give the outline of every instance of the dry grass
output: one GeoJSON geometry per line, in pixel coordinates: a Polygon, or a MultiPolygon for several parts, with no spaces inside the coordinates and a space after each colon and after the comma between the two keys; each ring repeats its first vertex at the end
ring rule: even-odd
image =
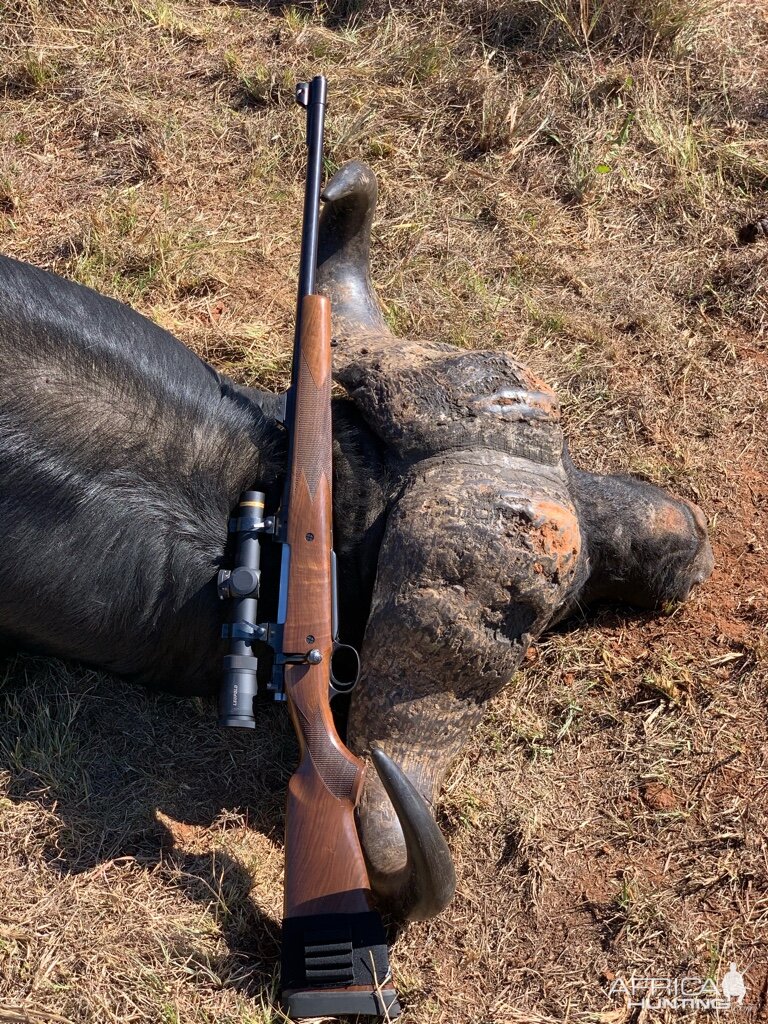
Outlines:
{"type": "MultiPolygon", "coordinates": [[[[1,5],[0,230],[2,251],[54,269],[130,302],[245,382],[284,383],[294,295],[303,152],[301,119],[291,100],[295,78],[323,69],[331,81],[328,170],[354,156],[374,165],[382,192],[374,249],[380,294],[395,329],[470,346],[510,346],[565,396],[573,454],[586,466],[634,471],[700,501],[710,517],[719,568],[708,586],[670,618],[638,617],[609,609],[542,642],[451,775],[441,812],[459,867],[458,900],[441,920],[407,929],[395,943],[393,959],[408,1022],[486,1024],[622,1023],[630,1015],[607,999],[606,984],[616,974],[720,974],[730,958],[745,969],[753,1015],[768,1020],[768,683],[767,239],[739,247],[738,228],[766,214],[768,174],[768,29],[759,7],[744,0],[522,0],[369,5],[345,0],[324,7],[234,2],[12,0],[1,5]]],[[[161,1024],[251,1024],[281,1020],[273,1005],[280,900],[282,792],[295,752],[281,712],[267,713],[255,736],[219,735],[209,706],[147,695],[86,671],[23,658],[11,663],[2,690],[0,741],[0,1020],[161,1024]]]]}

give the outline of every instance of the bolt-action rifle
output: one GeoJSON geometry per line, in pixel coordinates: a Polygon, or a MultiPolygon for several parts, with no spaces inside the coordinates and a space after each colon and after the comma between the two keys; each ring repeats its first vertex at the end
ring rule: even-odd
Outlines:
{"type": "MultiPolygon", "coordinates": [[[[315,292],[326,81],[321,75],[297,87],[297,100],[307,111],[308,170],[304,205],[297,315],[291,386],[287,395],[285,421],[289,436],[289,469],[282,507],[273,517],[264,515],[265,493],[245,491],[230,527],[236,538],[235,569],[220,572],[219,593],[230,602],[232,616],[223,634],[230,641],[220,699],[220,723],[253,728],[257,661],[252,644],[266,640],[274,649],[274,669],[270,689],[287,704],[300,743],[300,765],[289,782],[285,834],[285,889],[282,946],[282,998],[290,1017],[360,1014],[394,1017],[400,1012],[390,974],[385,934],[379,914],[371,906],[368,874],[355,823],[355,808],[363,786],[365,766],[339,739],[330,708],[330,698],[355,684],[359,664],[356,653],[338,643],[335,559],[332,548],[331,326],[329,299],[315,292]],[[260,571],[260,541],[268,536],[283,543],[277,623],[258,624],[257,607],[260,571]],[[348,670],[335,670],[342,661],[348,670]]],[[[385,785],[391,770],[402,788],[409,783],[381,751],[374,752],[375,763],[385,785]]]]}

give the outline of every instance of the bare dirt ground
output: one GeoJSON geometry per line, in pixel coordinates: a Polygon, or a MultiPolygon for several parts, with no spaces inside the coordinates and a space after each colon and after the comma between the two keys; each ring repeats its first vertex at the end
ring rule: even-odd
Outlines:
{"type": "MultiPolygon", "coordinates": [[[[291,104],[294,80],[322,69],[330,78],[328,171],[353,156],[372,163],[382,188],[374,245],[376,281],[395,330],[474,347],[509,347],[564,396],[573,455],[585,467],[638,473],[699,502],[709,518],[717,561],[715,576],[684,606],[655,617],[607,607],[569,624],[538,646],[450,776],[440,813],[458,864],[459,894],[446,915],[401,933],[391,956],[408,1024],[693,1020],[695,1013],[633,1009],[607,994],[612,981],[633,976],[721,978],[732,959],[746,975],[747,998],[728,1019],[768,1020],[768,343],[768,236],[740,246],[739,231],[768,213],[768,18],[763,3],[710,0],[511,0],[499,3],[288,6],[268,2],[7,0],[0,5],[0,246],[4,252],[57,271],[127,301],[245,383],[284,384],[294,296],[303,158],[301,115],[291,104]]],[[[252,1024],[283,1019],[273,1005],[281,896],[283,795],[295,748],[279,708],[248,737],[217,731],[210,705],[149,695],[84,669],[21,657],[9,663],[0,691],[0,1021],[169,1024],[252,1024]]]]}

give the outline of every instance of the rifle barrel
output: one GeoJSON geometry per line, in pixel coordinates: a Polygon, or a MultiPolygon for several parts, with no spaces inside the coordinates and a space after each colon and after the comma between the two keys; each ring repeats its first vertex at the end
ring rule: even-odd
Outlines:
{"type": "Polygon", "coordinates": [[[296,89],[296,102],[307,109],[306,142],[308,151],[307,172],[304,198],[296,318],[293,351],[291,385],[287,394],[285,422],[290,426],[293,420],[300,346],[302,301],[306,295],[314,294],[319,233],[319,218],[320,198],[323,164],[323,140],[327,86],[326,78],[319,74],[309,82],[298,83],[296,89]]]}
{"type": "Polygon", "coordinates": [[[320,193],[323,165],[323,137],[327,86],[325,76],[317,75],[309,84],[301,82],[297,88],[297,101],[307,109],[307,131],[308,165],[304,201],[298,293],[298,312],[305,296],[314,293],[315,285],[318,246],[320,193]]]}

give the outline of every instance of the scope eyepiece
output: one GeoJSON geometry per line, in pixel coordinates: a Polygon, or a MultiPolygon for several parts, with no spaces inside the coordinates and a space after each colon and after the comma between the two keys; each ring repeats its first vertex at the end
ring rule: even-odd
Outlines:
{"type": "Polygon", "coordinates": [[[255,728],[255,720],[253,704],[258,691],[257,675],[258,659],[251,655],[229,655],[224,658],[224,671],[219,700],[219,724],[226,727],[255,728]]]}

